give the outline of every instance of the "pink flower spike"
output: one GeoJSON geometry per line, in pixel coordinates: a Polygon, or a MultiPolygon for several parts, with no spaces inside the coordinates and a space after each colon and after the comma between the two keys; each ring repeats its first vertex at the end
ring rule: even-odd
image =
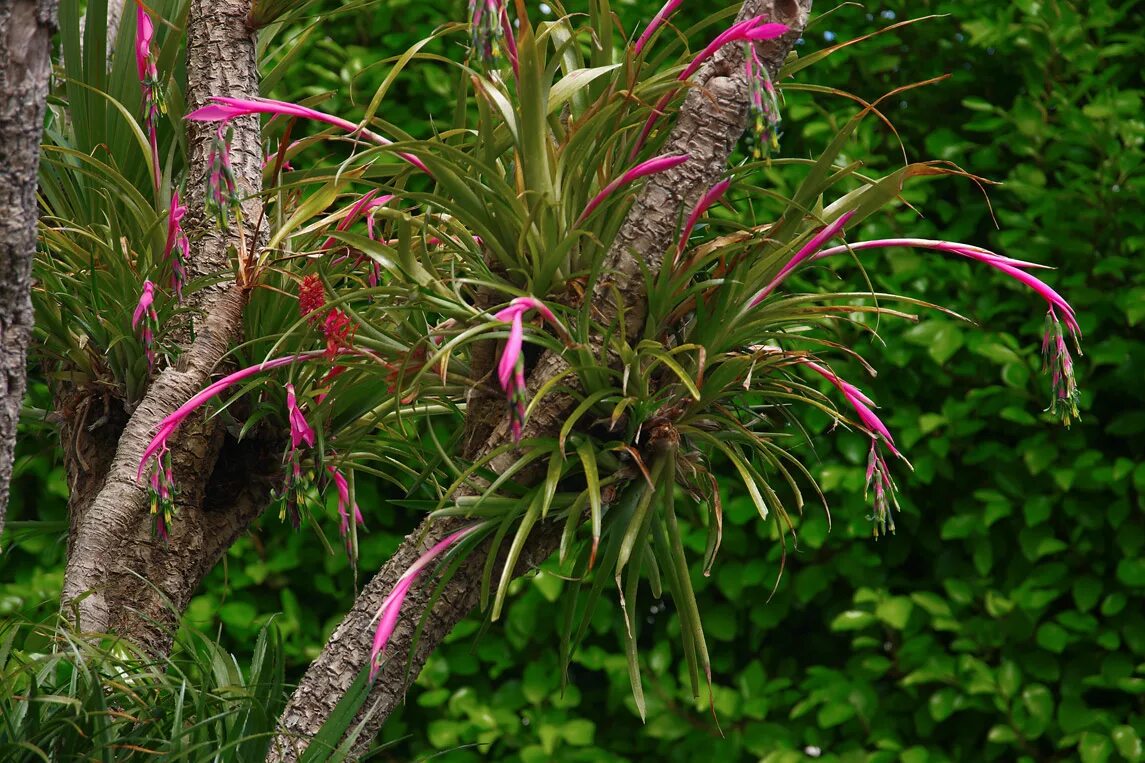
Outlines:
{"type": "Polygon", "coordinates": [[[313,448],[315,444],[315,433],[306,420],[298,404],[293,384],[287,382],[286,387],[288,415],[291,436],[292,448],[296,449],[303,443],[313,448]]]}
{"type": "MultiPolygon", "coordinates": [[[[185,118],[192,121],[220,121],[225,122],[238,117],[254,114],[269,114],[309,119],[332,125],[361,136],[371,142],[383,146],[393,144],[390,140],[361,126],[344,119],[304,106],[260,97],[248,99],[214,96],[210,98],[211,103],[188,114],[185,118]]],[[[415,156],[404,153],[398,153],[402,158],[419,169],[430,174],[423,162],[415,156]]]]}
{"type": "Polygon", "coordinates": [[[772,280],[749,300],[748,309],[753,308],[761,302],[799,265],[816,254],[828,240],[839,234],[855,212],[852,210],[844,214],[826,226],[808,241],[784,266],[772,280]]]}
{"type": "MultiPolygon", "coordinates": [[[[331,465],[327,465],[326,469],[330,475],[335,486],[338,498],[337,507],[340,519],[340,534],[345,537],[349,531],[349,514],[348,510],[350,503],[349,486],[345,476],[331,465]]],[[[358,506],[355,501],[353,508],[354,522],[358,525],[364,525],[364,520],[358,506]]]]}
{"type": "Polygon", "coordinates": [[[395,629],[402,604],[416,579],[431,562],[452,546],[483,525],[479,523],[464,528],[449,535],[434,545],[417,559],[403,574],[379,608],[376,617],[379,621],[374,638],[370,658],[370,681],[374,679],[380,666],[379,659],[395,629]]]}
{"type": "Polygon", "coordinates": [[[187,207],[181,204],[179,193],[176,189],[172,194],[171,204],[168,215],[168,229],[164,252],[164,258],[169,258],[172,266],[172,283],[177,299],[182,299],[182,292],[186,276],[185,264],[189,255],[189,242],[186,235],[181,226],[181,222],[187,211],[187,207]]]}
{"type": "Polygon", "coordinates": [[[519,65],[518,52],[514,34],[513,27],[508,15],[507,3],[502,6],[500,15],[502,31],[504,38],[506,50],[512,68],[515,76],[519,74],[519,65]]]}
{"type": "Polygon", "coordinates": [[[639,56],[652,36],[659,28],[679,7],[684,0],[668,0],[652,19],[638,39],[635,46],[634,55],[639,56]]]}
{"type": "Polygon", "coordinates": [[[689,154],[658,156],[636,165],[608,184],[591,200],[577,219],[578,224],[583,221],[612,193],[622,186],[649,175],[665,171],[687,162],[690,158],[689,154]]]}
{"type": "MultiPolygon", "coordinates": [[[[762,16],[735,23],[717,37],[695,57],[691,63],[678,77],[679,81],[687,80],[697,72],[702,64],[726,44],[739,41],[758,41],[778,37],[787,32],[789,28],[784,25],[763,23],[762,16]]],[[[655,105],[633,147],[629,156],[629,160],[634,160],[650,135],[655,124],[674,95],[674,91],[669,90],[655,105]]]]}
{"type": "Polygon", "coordinates": [[[874,436],[881,436],[891,453],[905,462],[906,459],[897,448],[889,430],[881,420],[870,408],[874,406],[873,401],[852,384],[843,380],[830,370],[819,364],[811,361],[802,361],[804,365],[822,376],[843,393],[844,397],[855,411],[864,427],[874,436]]]}
{"type": "Polygon", "coordinates": [[[514,442],[519,442],[527,405],[527,389],[524,371],[524,359],[522,355],[523,335],[523,314],[529,310],[534,309],[546,320],[553,324],[562,335],[568,334],[550,309],[539,300],[533,297],[519,297],[512,300],[509,305],[496,313],[493,319],[511,323],[510,334],[498,362],[498,380],[506,395],[510,408],[512,430],[514,442]]]}
{"type": "Polygon", "coordinates": [[[502,353],[498,366],[498,379],[503,389],[507,391],[510,389],[510,383],[514,370],[521,359],[521,353],[523,342],[523,325],[521,313],[518,312],[512,316],[510,334],[502,353]]]}
{"type": "Polygon", "coordinates": [[[784,24],[772,23],[764,23],[762,17],[757,17],[734,24],[718,36],[694,58],[690,65],[677,78],[682,81],[688,79],[695,74],[705,61],[712,56],[725,45],[739,41],[760,41],[780,37],[788,31],[788,27],[784,24]]]}
{"type": "Polygon", "coordinates": [[[686,222],[679,240],[676,256],[677,260],[681,256],[695,226],[702,215],[721,198],[730,186],[731,180],[726,179],[713,186],[703,195],[690,214],[686,222]]]}
{"type": "Polygon", "coordinates": [[[154,33],[153,22],[141,3],[137,2],[136,7],[137,11],[136,16],[137,26],[136,31],[135,52],[138,76],[141,82],[154,78],[151,73],[155,66],[151,61],[151,46],[154,33]]]}
{"type": "Polygon", "coordinates": [[[1039,268],[1044,266],[999,255],[979,247],[953,242],[935,240],[902,238],[898,239],[881,239],[828,248],[814,255],[813,259],[820,259],[849,251],[857,251],[880,248],[905,247],[951,253],[981,262],[998,270],[1029,287],[1041,296],[1051,308],[1060,309],[1063,315],[1062,319],[1076,339],[1081,334],[1074,310],[1063,297],[1041,280],[1023,270],[1023,268],[1039,268]]]}
{"type": "Polygon", "coordinates": [[[137,328],[140,322],[144,317],[155,313],[153,306],[154,296],[154,284],[149,279],[144,281],[142,292],[137,305],[134,311],[132,321],[132,327],[137,328]]]}
{"type": "Polygon", "coordinates": [[[189,415],[206,402],[236,383],[257,374],[301,361],[322,356],[323,350],[316,350],[289,356],[280,357],[241,369],[222,378],[202,389],[160,422],[155,435],[145,449],[141,457],[137,473],[137,479],[141,480],[145,467],[152,457],[162,453],[166,448],[167,439],[189,415]]]}

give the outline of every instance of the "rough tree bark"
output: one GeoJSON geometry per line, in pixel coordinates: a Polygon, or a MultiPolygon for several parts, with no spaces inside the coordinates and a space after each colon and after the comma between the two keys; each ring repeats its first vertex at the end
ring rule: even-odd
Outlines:
{"type": "MultiPolygon", "coordinates": [[[[730,153],[745,126],[747,103],[739,46],[728,46],[697,74],[662,153],[688,152],[692,160],[662,174],[651,176],[629,212],[608,255],[606,269],[609,275],[593,296],[602,306],[602,322],[615,320],[619,309],[610,296],[618,292],[623,300],[631,336],[642,323],[645,306],[644,282],[639,268],[658,269],[676,234],[680,210],[688,208],[723,174],[730,153]]],[[[459,527],[461,521],[425,521],[405,541],[361,592],[350,612],[334,631],[318,659],[311,665],[281,716],[279,734],[266,760],[273,762],[296,761],[368,660],[373,631],[372,618],[400,575],[423,551],[459,527]]],[[[429,604],[433,584],[416,586],[405,601],[401,620],[387,647],[388,656],[357,719],[370,713],[354,751],[363,754],[387,717],[404,698],[405,692],[428,658],[450,631],[477,604],[484,555],[480,548],[459,568],[425,618],[417,645],[413,644],[414,629],[429,604]]],[[[758,44],[760,54],[774,79],[808,19],[812,0],[746,0],[739,18],[759,16],[788,24],[794,30],[779,39],[758,44]]],[[[575,403],[571,397],[552,397],[528,421],[524,437],[554,435],[575,403]]],[[[560,530],[543,524],[534,530],[516,571],[518,575],[545,560],[558,546],[560,530]]],[[[560,355],[544,354],[529,375],[531,394],[568,365],[560,355]]],[[[502,417],[484,443],[464,455],[472,458],[483,455],[508,439],[508,420],[502,417]]],[[[466,415],[487,418],[486,412],[476,410],[466,415]]],[[[505,466],[494,462],[495,473],[505,466]]]]}
{"type": "Polygon", "coordinates": [[[30,297],[32,262],[37,240],[37,212],[36,191],[40,149],[51,63],[51,40],[56,27],[57,0],[0,0],[0,534],[5,525],[18,421],[26,386],[26,358],[33,325],[33,311],[30,297]]]}
{"type": "MultiPolygon", "coordinates": [[[[229,279],[190,296],[194,319],[175,335],[181,339],[174,365],[160,371],[134,412],[112,412],[105,423],[88,432],[82,391],[68,390],[64,439],[71,487],[69,550],[63,594],[65,613],[73,611],[82,630],[114,632],[158,655],[166,653],[174,627],[204,575],[268,503],[272,478],[279,470],[275,444],[253,440],[234,442],[218,422],[194,418],[183,425],[170,442],[176,482],[178,515],[167,544],[152,536],[147,489],[135,478],[140,458],[159,421],[207,384],[228,350],[240,339],[245,292],[229,278],[235,253],[257,245],[260,233],[254,228],[261,217],[261,138],[258,117],[233,120],[232,162],[243,201],[243,235],[233,223],[228,233],[215,228],[206,212],[206,178],[213,125],[188,124],[189,142],[186,230],[193,243],[187,269],[189,278],[226,275],[229,279]]],[[[191,0],[188,28],[188,109],[198,108],[213,94],[249,98],[259,95],[255,33],[247,25],[250,0],[191,0]]]]}

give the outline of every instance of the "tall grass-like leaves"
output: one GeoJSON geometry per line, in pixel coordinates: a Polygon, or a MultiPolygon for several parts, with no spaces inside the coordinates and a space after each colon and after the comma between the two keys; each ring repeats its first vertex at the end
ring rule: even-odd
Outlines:
{"type": "MultiPolygon", "coordinates": [[[[153,761],[158,759],[191,763],[209,759],[237,763],[263,759],[275,733],[278,716],[287,698],[284,676],[285,654],[280,634],[272,624],[258,630],[250,663],[243,666],[209,637],[186,630],[177,634],[171,657],[157,661],[112,638],[99,640],[48,624],[10,620],[0,627],[0,759],[14,763],[75,760],[153,761]]],[[[332,717],[323,734],[338,739],[351,727],[353,715],[332,717]]]]}

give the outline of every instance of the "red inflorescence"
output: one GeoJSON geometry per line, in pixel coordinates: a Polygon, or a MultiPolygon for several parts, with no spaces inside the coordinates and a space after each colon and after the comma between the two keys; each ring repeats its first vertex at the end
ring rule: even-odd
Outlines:
{"type": "Polygon", "coordinates": [[[299,308],[301,315],[308,318],[312,323],[320,319],[318,312],[325,304],[325,291],[321,279],[315,275],[305,275],[301,281],[298,292],[299,308]]]}
{"type": "Polygon", "coordinates": [[[326,339],[326,357],[331,359],[343,350],[352,347],[353,337],[357,327],[349,317],[339,309],[332,309],[326,316],[323,328],[323,332],[326,339]]]}

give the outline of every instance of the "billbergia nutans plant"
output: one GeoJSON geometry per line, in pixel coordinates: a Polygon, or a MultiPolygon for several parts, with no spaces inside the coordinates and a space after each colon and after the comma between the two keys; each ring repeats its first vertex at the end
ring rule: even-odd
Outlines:
{"type": "Polygon", "coordinates": [[[134,477],[152,493],[154,524],[166,543],[177,544],[182,473],[171,461],[184,427],[215,416],[236,439],[276,443],[274,500],[289,521],[336,524],[351,558],[377,507],[358,504],[356,480],[387,479],[440,528],[372,610],[369,674],[385,668],[394,632],[412,590],[436,587],[474,557],[480,561],[479,604],[496,621],[520,565],[546,536],[566,576],[584,586],[564,593],[560,651],[566,662],[580,643],[604,588],[613,586],[625,616],[624,639],[636,705],[645,710],[637,650],[637,597],[668,592],[677,609],[694,692],[711,676],[702,609],[689,575],[685,530],[705,528],[704,568],[716,566],[724,530],[720,493],[746,493],[760,517],[786,531],[809,495],[826,510],[828,499],[813,477],[801,418],[820,414],[865,437],[872,535],[895,530],[896,490],[911,490],[910,454],[884,420],[895,401],[871,399],[862,386],[880,360],[834,341],[833,326],[851,324],[878,336],[942,302],[942,294],[837,293],[820,285],[832,268],[881,268],[881,250],[910,247],[933,257],[965,257],[982,270],[974,287],[986,292],[1008,281],[1030,291],[1030,310],[1047,312],[1043,351],[1052,389],[1050,410],[1067,424],[1078,415],[1073,360],[1081,334],[1074,311],[1037,264],[967,243],[912,238],[864,238],[864,223],[899,205],[905,184],[925,176],[981,182],[955,166],[916,162],[881,175],[843,157],[858,124],[882,113],[865,103],[814,158],[784,156],[780,128],[785,92],[815,57],[785,56],[799,33],[785,20],[719,11],[689,31],[672,25],[680,1],[669,2],[647,26],[621,31],[606,0],[561,7],[542,22],[519,2],[470,0],[467,19],[433,33],[470,46],[462,62],[413,49],[394,59],[387,86],[410,66],[448,66],[458,83],[456,114],[439,116],[434,136],[417,140],[385,120],[385,86],[369,102],[364,120],[350,121],[311,103],[218,93],[198,108],[179,114],[180,98],[161,98],[172,80],[173,34],[157,44],[147,11],[140,5],[136,94],[117,108],[136,138],[112,149],[148,163],[147,176],[98,175],[84,135],[61,133],[44,202],[57,213],[47,223],[40,310],[52,317],[45,332],[47,353],[134,408],[160,375],[181,373],[178,351],[200,303],[222,280],[187,267],[187,219],[215,217],[209,236],[235,231],[225,262],[242,292],[242,332],[211,377],[165,412],[136,454],[134,477]],[[710,78],[739,84],[742,106],[720,118],[749,135],[744,150],[682,142],[676,131],[703,98],[718,102],[710,78]],[[86,339],[65,326],[53,299],[83,278],[99,284],[100,304],[68,299],[86,339]],[[62,223],[92,183],[118,200],[108,214],[62,223]],[[196,177],[179,154],[185,130],[208,136],[210,148],[196,177]],[[237,165],[257,153],[263,189],[245,188],[237,165]],[[231,145],[239,126],[262,119],[261,145],[231,145]],[[792,178],[790,195],[771,189],[776,173],[792,178]],[[193,185],[206,208],[185,210],[193,185]],[[100,268],[79,266],[92,247],[100,268]]]}

